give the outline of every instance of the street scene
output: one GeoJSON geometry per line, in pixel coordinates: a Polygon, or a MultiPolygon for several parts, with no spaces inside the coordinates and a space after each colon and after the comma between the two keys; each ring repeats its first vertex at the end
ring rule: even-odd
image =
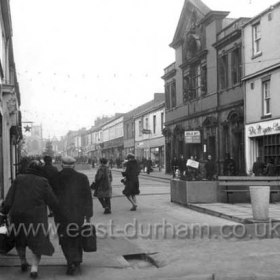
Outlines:
{"type": "MultiPolygon", "coordinates": [[[[228,230],[241,224],[229,220],[194,211],[170,202],[169,188],[170,188],[168,179],[157,178],[144,175],[140,175],[141,193],[138,198],[140,208],[135,212],[129,212],[130,205],[122,194],[123,186],[120,182],[121,178],[120,171],[113,171],[112,215],[103,215],[103,209],[97,199],[93,199],[94,211],[93,221],[97,227],[101,225],[106,228],[106,235],[100,230],[97,245],[99,250],[94,253],[85,253],[83,264],[75,276],[78,279],[131,279],[214,279],[253,279],[279,279],[279,238],[269,239],[245,236],[240,238],[240,229],[237,228],[237,237],[228,238],[228,230]],[[211,236],[199,233],[199,226],[208,226],[212,232],[211,236]],[[183,227],[191,228],[194,224],[197,228],[195,233],[186,233],[183,227]],[[150,235],[148,230],[148,226],[162,225],[157,231],[152,229],[150,235]],[[221,227],[225,228],[223,237],[221,227]],[[176,233],[172,234],[173,228],[176,233]],[[141,225],[145,229],[140,229],[141,225]],[[181,225],[181,229],[177,226],[181,225]]],[[[57,237],[53,236],[51,238],[56,248],[55,254],[51,257],[43,257],[40,266],[40,279],[68,279],[65,273],[65,260],[57,243],[57,237]]],[[[1,255],[0,261],[1,273],[1,279],[29,279],[28,274],[21,273],[15,249],[6,256],[1,255]]],[[[91,181],[95,173],[94,169],[85,172],[91,181]]]]}
{"type": "Polygon", "coordinates": [[[0,158],[0,279],[168,279],[223,279],[280,279],[280,116],[278,86],[280,79],[280,3],[272,0],[84,0],[0,0],[0,158]]]}

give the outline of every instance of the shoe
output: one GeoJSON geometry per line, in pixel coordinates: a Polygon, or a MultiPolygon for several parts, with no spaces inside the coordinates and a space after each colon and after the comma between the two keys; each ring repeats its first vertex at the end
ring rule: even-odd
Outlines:
{"type": "Polygon", "coordinates": [[[132,211],[136,211],[137,207],[136,205],[134,206],[129,210],[132,211]]]}
{"type": "Polygon", "coordinates": [[[31,272],[30,274],[30,278],[34,279],[38,278],[38,272],[31,272]]]}
{"type": "Polygon", "coordinates": [[[104,214],[111,214],[111,210],[109,208],[105,208],[104,214]]]}
{"type": "Polygon", "coordinates": [[[74,275],[76,268],[77,267],[73,264],[69,265],[68,265],[66,272],[66,275],[74,275]]]}

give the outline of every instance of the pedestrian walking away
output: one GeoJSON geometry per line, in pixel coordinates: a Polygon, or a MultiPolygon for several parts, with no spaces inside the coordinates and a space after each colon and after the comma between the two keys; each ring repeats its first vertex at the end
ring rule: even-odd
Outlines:
{"type": "Polygon", "coordinates": [[[99,200],[102,206],[105,210],[104,209],[104,214],[110,214],[111,212],[111,207],[112,187],[111,183],[112,181],[112,174],[110,169],[108,168],[107,163],[107,159],[105,158],[101,158],[100,161],[100,165],[95,176],[94,191],[94,196],[96,196],[99,200]]]}
{"type": "Polygon", "coordinates": [[[41,255],[46,255],[51,256],[54,252],[54,248],[50,242],[48,234],[48,228],[47,206],[48,206],[53,210],[55,214],[58,214],[58,202],[53,191],[48,182],[43,176],[42,167],[40,166],[40,162],[35,160],[30,162],[25,174],[19,174],[9,190],[1,208],[1,218],[8,214],[9,214],[11,224],[15,234],[15,246],[21,262],[21,271],[23,272],[27,271],[29,265],[26,258],[26,246],[32,251],[32,260],[30,276],[32,278],[38,278],[38,268],[41,257],[41,255]],[[27,229],[33,228],[33,230],[29,230],[27,229]]]}
{"type": "Polygon", "coordinates": [[[124,172],[122,172],[122,174],[125,178],[123,182],[125,186],[123,193],[131,203],[132,205],[131,211],[136,211],[137,207],[138,207],[136,199],[136,195],[139,195],[140,191],[139,190],[139,181],[138,177],[139,173],[139,167],[134,155],[132,154],[128,154],[127,157],[126,168],[124,172]]]}
{"type": "MultiPolygon", "coordinates": [[[[47,155],[43,158],[45,164],[44,165],[42,168],[43,172],[43,176],[47,179],[51,187],[54,188],[56,176],[58,174],[58,170],[57,167],[53,166],[52,163],[52,157],[47,155]]],[[[53,214],[50,210],[49,217],[52,217],[53,215],[53,214]]]]}
{"type": "Polygon", "coordinates": [[[82,244],[80,233],[85,220],[89,223],[93,213],[92,197],[88,179],[86,175],[78,172],[74,169],[75,165],[75,159],[71,157],[64,157],[62,160],[62,171],[59,172],[54,191],[58,198],[60,209],[60,214],[55,216],[55,222],[59,225],[58,230],[59,240],[62,250],[67,262],[67,267],[66,274],[73,275],[82,262],[83,255],[82,244]]]}

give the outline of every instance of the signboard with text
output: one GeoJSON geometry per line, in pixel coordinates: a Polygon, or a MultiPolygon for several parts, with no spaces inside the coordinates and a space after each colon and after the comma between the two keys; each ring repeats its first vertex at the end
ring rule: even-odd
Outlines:
{"type": "Polygon", "coordinates": [[[185,139],[185,143],[201,143],[201,136],[200,131],[185,131],[184,135],[185,139]]]}

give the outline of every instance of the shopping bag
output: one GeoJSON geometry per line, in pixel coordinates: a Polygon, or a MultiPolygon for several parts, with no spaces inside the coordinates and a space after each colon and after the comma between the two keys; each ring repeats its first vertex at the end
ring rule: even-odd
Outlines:
{"type": "Polygon", "coordinates": [[[9,231],[7,223],[6,222],[0,226],[0,253],[5,254],[7,253],[14,248],[15,242],[14,237],[9,231]]]}
{"type": "Polygon", "coordinates": [[[96,229],[94,225],[92,224],[87,223],[83,225],[82,224],[81,233],[82,243],[83,251],[86,252],[93,252],[97,251],[96,233],[96,229]]]}

